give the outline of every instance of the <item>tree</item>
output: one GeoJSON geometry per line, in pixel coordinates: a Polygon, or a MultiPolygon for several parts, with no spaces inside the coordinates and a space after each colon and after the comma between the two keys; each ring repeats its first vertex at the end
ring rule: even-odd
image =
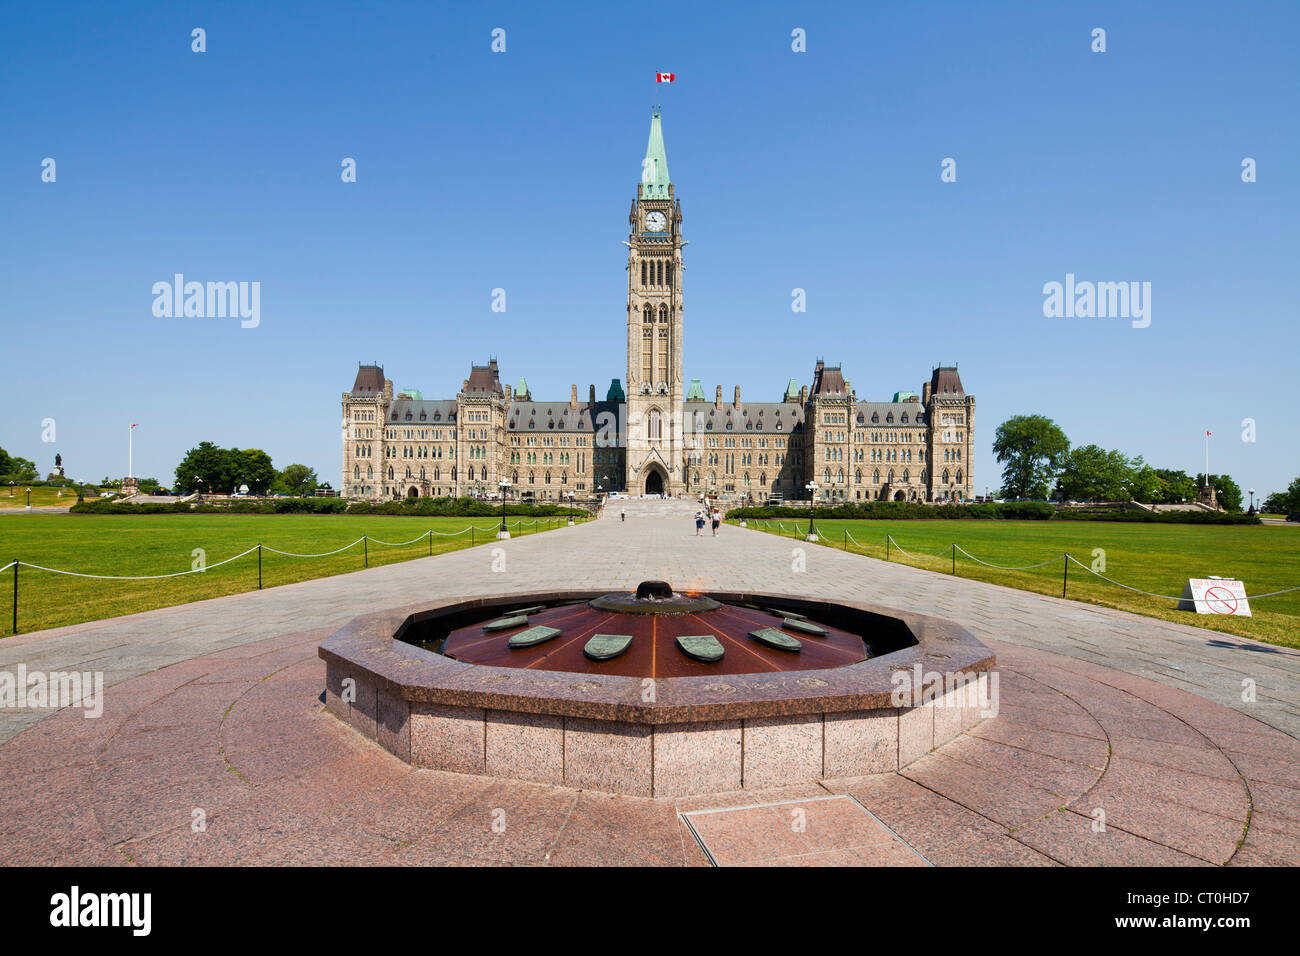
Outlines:
{"type": "MultiPolygon", "coordinates": [[[[1216,495],[1219,505],[1230,512],[1238,512],[1242,511],[1243,494],[1240,488],[1229,475],[1209,475],[1209,484],[1216,489],[1216,495]]],[[[1198,487],[1203,487],[1205,483],[1205,474],[1197,473],[1196,480],[1198,487]]]]}
{"type": "Polygon", "coordinates": [[[1103,449],[1096,445],[1090,444],[1072,449],[1062,457],[1059,485],[1065,497],[1075,500],[1102,501],[1126,501],[1129,497],[1129,489],[1134,471],[1125,455],[1119,451],[1103,449]]]}
{"type": "Polygon", "coordinates": [[[0,448],[0,475],[8,474],[11,469],[11,458],[3,448],[0,448]]]}
{"type": "Polygon", "coordinates": [[[207,492],[209,488],[218,493],[229,493],[234,475],[230,453],[205,440],[197,447],[189,450],[175,470],[175,484],[177,493],[207,492]]]}
{"type": "Polygon", "coordinates": [[[1197,483],[1183,471],[1170,469],[1156,469],[1156,474],[1164,484],[1164,493],[1157,503],[1170,504],[1175,504],[1185,501],[1193,501],[1197,496],[1197,483]]]}
{"type": "Polygon", "coordinates": [[[1260,510],[1272,513],[1293,514],[1300,513],[1300,477],[1296,477],[1290,484],[1285,492],[1277,492],[1270,494],[1260,510]]]}
{"type": "Polygon", "coordinates": [[[237,490],[240,483],[247,484],[252,494],[265,494],[278,475],[272,464],[270,456],[260,449],[237,450],[232,448],[229,453],[231,463],[232,483],[231,490],[237,490]]]}
{"type": "Polygon", "coordinates": [[[20,482],[27,482],[36,480],[39,476],[34,462],[20,457],[15,456],[7,458],[7,469],[4,473],[12,480],[20,482]]]}
{"type": "Polygon", "coordinates": [[[1000,425],[996,432],[993,450],[997,461],[1004,465],[1002,477],[1002,493],[1004,497],[1041,499],[1046,497],[1063,458],[1070,448],[1068,438],[1055,422],[1041,415],[1023,415],[1012,417],[1000,425]]]}
{"type": "Polygon", "coordinates": [[[316,488],[318,479],[316,472],[308,466],[301,464],[290,464],[280,471],[276,481],[272,486],[275,491],[296,496],[306,496],[312,494],[316,488]]]}
{"type": "MultiPolygon", "coordinates": [[[[1167,489],[1165,482],[1161,479],[1156,469],[1148,465],[1142,465],[1133,472],[1130,490],[1131,497],[1136,501],[1149,504],[1162,501],[1167,489]]],[[[1135,460],[1134,465],[1141,461],[1141,458],[1135,460]]]]}

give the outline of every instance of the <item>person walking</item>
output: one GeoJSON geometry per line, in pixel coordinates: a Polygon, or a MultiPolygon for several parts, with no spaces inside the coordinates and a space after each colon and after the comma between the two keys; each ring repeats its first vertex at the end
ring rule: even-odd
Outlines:
{"type": "Polygon", "coordinates": [[[705,522],[704,514],[702,510],[697,510],[695,514],[696,536],[702,536],[702,533],[705,522]]]}
{"type": "Polygon", "coordinates": [[[625,508],[621,508],[620,511],[621,521],[626,522],[626,513],[625,508]]]}
{"type": "Polygon", "coordinates": [[[715,505],[711,514],[712,532],[713,537],[718,537],[722,515],[715,505]]]}

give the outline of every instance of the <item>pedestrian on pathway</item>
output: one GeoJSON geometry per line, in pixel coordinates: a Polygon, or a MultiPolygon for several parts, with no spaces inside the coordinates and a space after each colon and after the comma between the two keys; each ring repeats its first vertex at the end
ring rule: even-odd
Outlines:
{"type": "Polygon", "coordinates": [[[626,522],[626,513],[625,508],[621,508],[620,511],[621,521],[626,522]]]}
{"type": "Polygon", "coordinates": [[[695,514],[696,536],[702,536],[702,533],[705,522],[705,517],[702,510],[697,510],[695,514]]]}
{"type": "Polygon", "coordinates": [[[718,537],[722,516],[716,505],[712,511],[711,515],[712,527],[712,533],[714,537],[718,537]]]}

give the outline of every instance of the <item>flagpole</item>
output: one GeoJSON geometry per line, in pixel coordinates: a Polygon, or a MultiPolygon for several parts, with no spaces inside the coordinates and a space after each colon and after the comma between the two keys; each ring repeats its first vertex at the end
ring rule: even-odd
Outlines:
{"type": "Polygon", "coordinates": [[[1210,431],[1206,429],[1205,438],[1205,478],[1204,485],[1207,489],[1210,485],[1209,459],[1208,452],[1208,442],[1210,435],[1210,431]]]}
{"type": "Polygon", "coordinates": [[[128,431],[129,437],[128,468],[128,478],[133,477],[133,430],[135,426],[131,425],[128,431]]]}

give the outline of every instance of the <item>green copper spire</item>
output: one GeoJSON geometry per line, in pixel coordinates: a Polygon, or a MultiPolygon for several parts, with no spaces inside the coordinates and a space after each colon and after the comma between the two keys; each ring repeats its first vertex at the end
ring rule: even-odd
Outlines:
{"type": "Polygon", "coordinates": [[[691,380],[688,390],[684,400],[688,402],[693,401],[707,401],[703,391],[700,379],[696,378],[691,380]]]}
{"type": "Polygon", "coordinates": [[[668,199],[670,180],[659,110],[656,106],[653,112],[645,160],[642,169],[642,199],[668,199]]]}

